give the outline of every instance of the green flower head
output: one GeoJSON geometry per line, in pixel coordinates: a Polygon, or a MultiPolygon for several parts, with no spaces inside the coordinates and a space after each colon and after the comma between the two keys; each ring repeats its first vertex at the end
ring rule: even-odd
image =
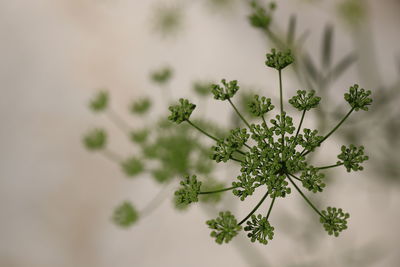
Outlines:
{"type": "Polygon", "coordinates": [[[251,220],[247,221],[247,226],[243,227],[245,231],[249,231],[248,236],[251,240],[251,242],[255,242],[257,240],[262,244],[266,245],[268,243],[268,239],[272,241],[274,234],[274,227],[271,226],[267,218],[262,216],[261,214],[257,215],[253,215],[251,216],[251,220]]]}
{"type": "Polygon", "coordinates": [[[137,212],[133,205],[130,202],[126,201],[121,204],[115,208],[112,219],[114,223],[121,227],[128,227],[132,225],[137,221],[139,217],[137,212]]]}
{"type": "Polygon", "coordinates": [[[350,105],[353,108],[357,111],[361,109],[361,110],[368,111],[368,106],[372,104],[372,99],[368,96],[372,95],[370,90],[366,90],[362,88],[359,88],[359,85],[355,84],[349,88],[349,92],[344,94],[344,98],[350,105]]]}
{"type": "Polygon", "coordinates": [[[275,49],[271,49],[271,53],[266,54],[267,61],[266,59],[265,64],[269,67],[274,68],[277,70],[281,70],[283,69],[294,62],[294,59],[292,55],[290,50],[287,50],[283,52],[278,52],[277,53],[275,49]]]}
{"type": "Polygon", "coordinates": [[[175,194],[177,203],[187,205],[193,202],[198,202],[198,196],[202,182],[198,181],[196,175],[189,176],[188,174],[184,180],[180,182],[181,188],[176,191],[175,194]]]}
{"type": "Polygon", "coordinates": [[[180,98],[182,99],[179,99],[179,105],[170,106],[169,109],[171,111],[171,115],[168,118],[170,121],[175,122],[178,124],[182,123],[181,122],[189,120],[190,117],[192,113],[196,106],[196,105],[189,102],[189,100],[180,98]]]}
{"type": "Polygon", "coordinates": [[[102,129],[93,129],[84,137],[83,141],[86,148],[90,150],[99,150],[104,148],[106,144],[107,138],[106,132],[102,129]]]}
{"type": "Polygon", "coordinates": [[[215,84],[212,85],[212,92],[214,96],[214,99],[221,100],[226,100],[232,98],[236,93],[239,89],[239,87],[237,83],[237,80],[233,80],[228,82],[224,79],[221,80],[222,86],[215,84]]]}
{"type": "Polygon", "coordinates": [[[103,111],[107,108],[109,100],[108,92],[104,91],[101,91],[97,93],[94,98],[90,101],[89,106],[92,111],[97,112],[103,111]]]}
{"type": "Polygon", "coordinates": [[[233,236],[234,238],[242,228],[242,227],[237,224],[237,221],[235,217],[228,211],[224,212],[220,212],[218,217],[215,219],[209,220],[205,223],[209,226],[209,228],[213,230],[211,233],[211,237],[215,238],[216,243],[221,244],[224,242],[227,243],[232,240],[233,236]]]}
{"type": "Polygon", "coordinates": [[[320,102],[321,98],[317,96],[315,96],[315,91],[313,90],[309,91],[308,93],[304,90],[297,90],[297,95],[292,97],[289,101],[289,102],[292,106],[300,111],[307,111],[318,106],[319,102],[320,102]]]}
{"type": "Polygon", "coordinates": [[[328,232],[329,235],[333,235],[337,237],[341,231],[347,229],[347,220],[350,216],[349,213],[344,213],[342,209],[340,208],[338,209],[333,207],[328,207],[326,211],[325,210],[321,211],[323,216],[320,217],[320,221],[323,225],[324,229],[328,232]]]}

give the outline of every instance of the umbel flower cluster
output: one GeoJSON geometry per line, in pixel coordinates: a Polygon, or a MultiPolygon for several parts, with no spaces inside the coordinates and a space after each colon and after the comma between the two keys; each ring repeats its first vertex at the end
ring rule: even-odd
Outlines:
{"type": "Polygon", "coordinates": [[[250,124],[244,117],[233,103],[232,99],[239,89],[238,82],[222,80],[220,84],[214,84],[211,89],[215,99],[228,102],[243,122],[246,127],[233,129],[227,137],[223,139],[218,138],[208,133],[193,122],[190,117],[196,106],[185,99],[180,99],[178,104],[169,108],[171,112],[169,119],[179,124],[184,122],[189,124],[213,140],[215,144],[212,148],[212,159],[217,162],[235,161],[241,165],[240,173],[230,187],[222,189],[203,191],[201,182],[197,180],[196,175],[188,176],[181,182],[181,186],[174,194],[183,205],[198,201],[198,195],[219,193],[225,191],[230,191],[242,201],[253,194],[257,188],[265,193],[258,203],[249,213],[246,217],[239,221],[235,217],[230,211],[219,212],[219,217],[205,222],[212,231],[211,235],[218,244],[227,243],[243,229],[252,242],[257,241],[264,244],[273,239],[274,229],[269,220],[275,201],[279,198],[284,198],[295,189],[319,217],[320,222],[329,235],[338,236],[340,232],[347,228],[347,219],[351,216],[340,208],[328,207],[324,210],[317,208],[310,200],[303,191],[305,189],[313,193],[322,192],[326,186],[323,170],[336,167],[344,166],[348,172],[363,170],[361,163],[368,159],[364,154],[364,147],[352,145],[342,147],[336,164],[325,166],[313,166],[307,162],[307,155],[314,151],[338,129],[353,112],[361,110],[368,111],[368,106],[372,103],[371,92],[363,89],[356,85],[351,86],[344,96],[350,107],[346,115],[326,135],[320,135],[318,131],[313,129],[302,128],[306,112],[317,107],[322,99],[313,91],[299,90],[288,102],[302,114],[296,128],[292,118],[285,111],[282,94],[282,70],[293,63],[294,59],[290,51],[278,52],[274,49],[266,55],[266,65],[278,71],[280,99],[279,109],[275,117],[269,116],[275,107],[269,98],[262,96],[255,95],[249,107],[252,114],[260,119],[260,124],[250,124]],[[267,214],[255,214],[257,210],[269,196],[271,200],[267,214]],[[267,122],[266,116],[274,118],[267,122]]]}

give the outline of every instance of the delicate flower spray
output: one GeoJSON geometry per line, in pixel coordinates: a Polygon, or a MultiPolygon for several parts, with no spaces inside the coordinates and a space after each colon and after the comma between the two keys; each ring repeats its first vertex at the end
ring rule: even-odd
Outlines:
{"type": "Polygon", "coordinates": [[[260,118],[261,124],[250,124],[239,111],[232,100],[239,88],[238,82],[222,80],[221,85],[215,84],[211,88],[215,99],[228,102],[243,122],[246,127],[233,129],[227,137],[223,139],[214,136],[204,130],[192,121],[190,117],[196,106],[185,99],[180,99],[179,104],[170,107],[171,114],[168,119],[178,124],[185,122],[216,142],[212,149],[212,159],[217,162],[237,161],[241,166],[240,173],[230,187],[216,190],[203,191],[201,182],[197,180],[196,175],[188,176],[181,182],[181,186],[175,193],[177,200],[183,204],[189,204],[198,201],[198,195],[219,193],[226,191],[230,191],[242,201],[259,189],[265,192],[262,198],[246,217],[238,221],[230,211],[220,212],[216,219],[208,220],[206,223],[212,231],[211,235],[218,244],[227,243],[243,229],[252,242],[258,241],[263,244],[267,244],[274,237],[274,229],[269,220],[275,201],[291,193],[293,187],[302,197],[306,202],[318,215],[321,223],[329,235],[338,236],[341,231],[347,229],[347,219],[351,216],[340,208],[328,207],[324,210],[320,210],[313,204],[300,187],[304,188],[313,193],[322,192],[325,187],[323,170],[340,166],[344,166],[348,172],[363,170],[361,163],[368,159],[364,154],[364,147],[352,145],[348,147],[342,146],[337,163],[326,166],[312,166],[307,161],[307,155],[313,152],[338,129],[353,112],[361,110],[367,111],[372,101],[370,97],[372,91],[367,91],[361,88],[356,84],[350,87],[344,98],[350,105],[349,111],[337,124],[331,131],[324,135],[319,135],[318,131],[302,127],[306,112],[318,106],[321,98],[316,95],[315,91],[306,91],[300,90],[288,101],[294,108],[301,112],[301,117],[296,129],[292,118],[285,111],[282,93],[282,70],[293,63],[294,59],[290,51],[278,52],[274,49],[266,55],[266,65],[278,71],[280,96],[279,113],[267,123],[266,114],[271,112],[275,108],[270,99],[262,96],[255,95],[249,106],[252,114],[260,118]],[[269,196],[271,200],[267,214],[255,214],[257,210],[269,196]]]}

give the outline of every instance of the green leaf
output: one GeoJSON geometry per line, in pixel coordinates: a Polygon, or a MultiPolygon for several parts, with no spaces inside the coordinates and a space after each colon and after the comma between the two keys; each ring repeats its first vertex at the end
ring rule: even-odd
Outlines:
{"type": "Polygon", "coordinates": [[[333,33],[333,28],[331,25],[327,25],[325,28],[323,38],[321,53],[322,65],[325,68],[329,68],[331,64],[332,53],[333,33]]]}

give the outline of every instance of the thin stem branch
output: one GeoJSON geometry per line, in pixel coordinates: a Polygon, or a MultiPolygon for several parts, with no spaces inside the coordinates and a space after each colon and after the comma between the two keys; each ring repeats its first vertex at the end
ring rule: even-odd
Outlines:
{"type": "MultiPolygon", "coordinates": [[[[319,145],[323,142],[339,128],[343,123],[350,115],[354,110],[354,108],[352,108],[343,118],[329,133],[325,135],[323,139],[320,141],[318,145],[319,145]]],[[[307,152],[302,155],[304,156],[311,152],[311,150],[308,150],[307,152]]]]}
{"type": "Polygon", "coordinates": [[[205,131],[189,120],[186,120],[190,125],[208,137],[212,139],[217,142],[222,142],[222,140],[218,139],[219,138],[213,136],[205,131]]]}
{"type": "Polygon", "coordinates": [[[131,127],[125,121],[125,120],[120,117],[113,109],[109,108],[107,113],[106,111],[106,113],[109,118],[117,128],[118,128],[124,133],[128,135],[131,127]]]}
{"type": "Polygon", "coordinates": [[[274,196],[270,205],[267,215],[266,219],[267,217],[267,221],[269,217],[272,210],[272,208],[274,204],[276,197],[277,196],[274,196]]]}
{"type": "Polygon", "coordinates": [[[228,101],[234,109],[237,114],[246,125],[249,128],[251,128],[249,123],[247,121],[238,110],[231,100],[230,99],[229,97],[228,100],[228,101]]]}
{"type": "MultiPolygon", "coordinates": [[[[283,117],[284,110],[283,105],[283,96],[282,79],[281,70],[278,70],[279,75],[279,79],[280,97],[280,114],[281,126],[282,126],[284,122],[283,117]]],[[[285,133],[286,132],[282,131],[281,135],[282,141],[281,139],[282,147],[282,162],[284,159],[284,141],[284,137],[285,133]]]]}
{"type": "Polygon", "coordinates": [[[317,214],[324,218],[326,217],[312,204],[312,203],[304,194],[300,189],[294,182],[290,177],[291,175],[294,178],[298,178],[293,175],[289,173],[286,175],[289,180],[300,194],[312,208],[317,214]]]}
{"type": "Polygon", "coordinates": [[[306,110],[303,110],[301,119],[299,124],[297,130],[295,137],[294,143],[296,143],[298,135],[302,126],[303,121],[305,116],[306,110]]]}
{"type": "Polygon", "coordinates": [[[209,194],[218,193],[231,190],[236,188],[239,186],[232,186],[232,187],[220,189],[218,190],[206,191],[202,191],[197,194],[209,194]]]}
{"type": "Polygon", "coordinates": [[[257,210],[264,201],[268,195],[268,190],[259,202],[253,209],[243,220],[238,223],[238,225],[240,225],[244,223],[253,213],[257,210]]]}
{"type": "Polygon", "coordinates": [[[119,164],[123,161],[122,157],[113,151],[106,148],[102,150],[102,154],[108,159],[113,162],[119,164]]]}
{"type": "Polygon", "coordinates": [[[315,168],[317,169],[321,169],[319,170],[323,169],[327,169],[337,167],[342,165],[345,163],[339,163],[337,164],[325,166],[315,168]]]}
{"type": "Polygon", "coordinates": [[[170,186],[174,180],[172,177],[163,187],[157,194],[154,198],[150,200],[146,206],[140,211],[140,217],[143,218],[149,215],[153,212],[163,203],[164,203],[165,198],[169,196],[169,190],[173,189],[170,186]]]}

